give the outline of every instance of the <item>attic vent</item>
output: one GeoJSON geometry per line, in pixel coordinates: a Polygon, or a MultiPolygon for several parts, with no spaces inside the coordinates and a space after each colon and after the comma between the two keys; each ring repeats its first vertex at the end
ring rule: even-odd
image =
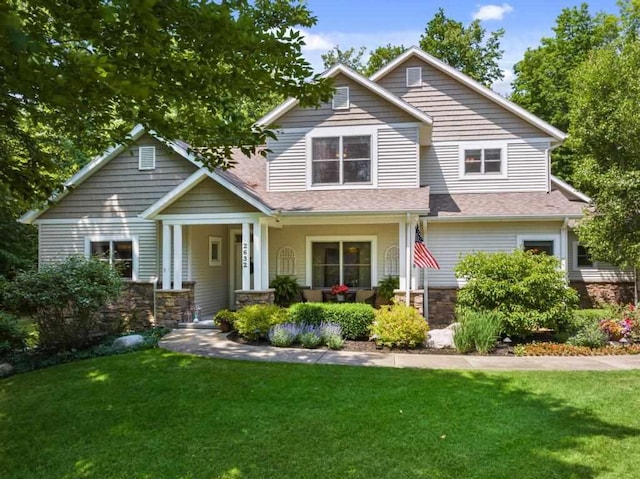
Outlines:
{"type": "Polygon", "coordinates": [[[140,146],[139,149],[139,170],[154,170],[155,168],[156,150],[155,146],[140,146]]]}
{"type": "Polygon", "coordinates": [[[410,67],[406,69],[406,75],[407,87],[414,87],[421,86],[422,82],[422,67],[410,67]]]}
{"type": "Polygon", "coordinates": [[[349,87],[336,87],[334,95],[332,102],[332,109],[336,110],[341,109],[349,109],[349,87]]]}

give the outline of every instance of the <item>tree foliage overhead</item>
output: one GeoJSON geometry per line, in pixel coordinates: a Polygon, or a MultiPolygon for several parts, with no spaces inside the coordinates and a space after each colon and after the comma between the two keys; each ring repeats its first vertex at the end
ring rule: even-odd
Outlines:
{"type": "Polygon", "coordinates": [[[504,75],[498,64],[504,52],[500,48],[500,40],[504,34],[504,30],[500,29],[486,36],[487,32],[481,25],[480,20],[476,19],[467,26],[446,16],[443,8],[440,8],[432,20],[427,23],[426,29],[420,40],[420,48],[488,87],[497,80],[503,79],[504,75]]]}
{"type": "Polygon", "coordinates": [[[202,149],[203,160],[209,167],[226,166],[231,147],[241,147],[248,153],[265,141],[265,132],[249,128],[259,116],[263,100],[273,94],[298,97],[304,106],[313,105],[331,95],[328,83],[317,78],[301,53],[303,38],[296,28],[313,26],[315,19],[304,5],[283,0],[224,0],[217,2],[197,2],[190,0],[150,0],[146,2],[10,0],[0,6],[0,181],[11,186],[16,194],[26,195],[34,189],[45,192],[53,187],[50,176],[60,169],[60,159],[50,153],[65,151],[61,142],[69,142],[87,152],[101,151],[110,143],[122,140],[133,125],[139,123],[166,138],[183,140],[202,149]]]}
{"type": "Polygon", "coordinates": [[[580,225],[578,232],[581,241],[587,246],[594,257],[621,266],[640,267],[640,42],[634,22],[624,22],[627,26],[632,25],[619,42],[593,52],[588,60],[575,73],[570,101],[570,144],[579,159],[574,177],[578,186],[593,198],[595,208],[580,225]]]}
{"type": "Polygon", "coordinates": [[[365,63],[364,58],[367,54],[367,49],[363,46],[357,49],[352,47],[343,51],[338,44],[321,56],[325,68],[327,69],[340,62],[345,65],[367,77],[372,75],[392,60],[404,52],[407,49],[402,45],[396,46],[389,44],[383,46],[379,46],[370,52],[365,63]]]}

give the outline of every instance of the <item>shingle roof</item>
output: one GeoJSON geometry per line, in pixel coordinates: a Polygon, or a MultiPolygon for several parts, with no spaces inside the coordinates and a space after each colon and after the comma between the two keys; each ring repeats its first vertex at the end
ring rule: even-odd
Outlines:
{"type": "Polygon", "coordinates": [[[573,201],[569,199],[559,190],[553,189],[550,193],[542,192],[483,193],[463,194],[431,194],[429,216],[441,218],[496,216],[494,217],[533,216],[581,216],[584,208],[589,205],[581,201],[573,201]]]}
{"type": "Polygon", "coordinates": [[[304,213],[341,212],[345,213],[366,212],[382,213],[387,212],[426,212],[429,208],[429,187],[386,189],[352,189],[276,192],[266,192],[266,161],[261,155],[254,155],[249,158],[236,151],[233,159],[236,165],[231,169],[219,172],[224,178],[241,188],[261,201],[271,209],[280,211],[286,214],[304,213]]]}

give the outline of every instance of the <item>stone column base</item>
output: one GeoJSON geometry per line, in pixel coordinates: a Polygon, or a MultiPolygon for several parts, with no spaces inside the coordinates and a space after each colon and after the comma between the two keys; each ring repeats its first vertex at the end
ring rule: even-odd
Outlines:
{"type": "Polygon", "coordinates": [[[177,327],[178,323],[187,321],[194,306],[194,292],[195,282],[183,282],[184,289],[176,290],[156,290],[156,325],[172,328],[177,327]]]}
{"type": "Polygon", "coordinates": [[[235,290],[235,309],[239,310],[246,306],[257,304],[274,304],[275,295],[274,294],[274,289],[269,289],[265,290],[235,290]]]}
{"type": "MultiPolygon", "coordinates": [[[[412,290],[409,292],[410,300],[409,305],[414,307],[422,315],[424,315],[423,304],[424,294],[423,290],[412,290]]],[[[405,291],[399,290],[395,290],[394,293],[393,301],[398,304],[406,304],[406,296],[405,291]]]]}

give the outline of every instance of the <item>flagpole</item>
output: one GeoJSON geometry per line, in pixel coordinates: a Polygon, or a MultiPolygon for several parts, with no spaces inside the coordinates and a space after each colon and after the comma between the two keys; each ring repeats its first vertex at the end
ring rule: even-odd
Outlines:
{"type": "MultiPolygon", "coordinates": [[[[428,324],[429,319],[428,286],[428,268],[423,268],[423,315],[428,324]]],[[[425,244],[426,242],[428,245],[428,232],[426,219],[422,221],[423,227],[425,244]]]]}

